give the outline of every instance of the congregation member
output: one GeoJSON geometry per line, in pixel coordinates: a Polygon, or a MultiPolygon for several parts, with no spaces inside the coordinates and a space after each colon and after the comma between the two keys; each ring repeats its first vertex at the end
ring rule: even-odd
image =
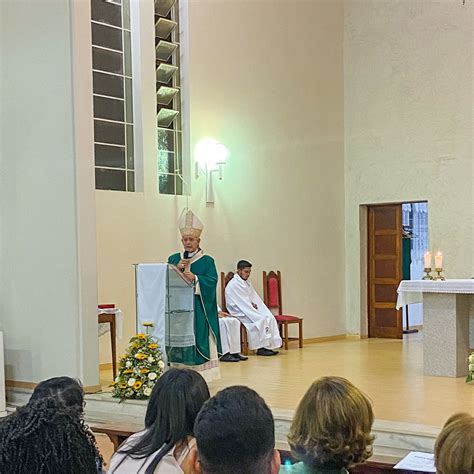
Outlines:
{"type": "Polygon", "coordinates": [[[199,474],[278,474],[280,463],[279,453],[275,448],[274,420],[271,412],[263,399],[252,389],[242,386],[233,386],[220,391],[205,404],[198,415],[194,427],[197,449],[193,451],[191,455],[194,461],[194,470],[199,474]]]}
{"type": "Polygon", "coordinates": [[[434,451],[436,468],[438,474],[470,474],[474,473],[474,417],[467,413],[458,413],[451,416],[447,421],[437,438],[434,451]]]}
{"type": "Polygon", "coordinates": [[[13,413],[0,421],[0,472],[12,474],[92,474],[103,473],[102,460],[93,436],[79,416],[75,407],[67,407],[56,397],[45,397],[31,401],[26,405],[19,408],[13,413]]]}
{"type": "Polygon", "coordinates": [[[185,333],[194,331],[195,345],[190,346],[185,344],[173,348],[168,354],[168,360],[172,367],[183,368],[190,368],[199,372],[208,382],[220,378],[220,373],[218,361],[218,354],[222,354],[219,329],[216,292],[218,278],[215,264],[213,258],[205,254],[200,247],[200,237],[204,226],[198,217],[190,210],[184,210],[179,221],[179,230],[182,237],[181,241],[184,249],[182,253],[175,253],[168,258],[168,263],[176,266],[186,280],[194,286],[195,295],[194,306],[194,321],[191,321],[185,333]]]}
{"type": "Polygon", "coordinates": [[[65,406],[77,410],[78,414],[82,417],[85,402],[84,401],[84,393],[83,388],[80,382],[73,378],[65,376],[61,376],[59,377],[54,377],[40,382],[35,388],[30,398],[30,402],[39,400],[48,397],[52,397],[57,399],[65,406]]]}
{"type": "Polygon", "coordinates": [[[228,313],[223,311],[218,306],[219,325],[223,355],[220,359],[221,362],[238,362],[247,360],[249,358],[240,354],[241,346],[240,330],[241,324],[239,320],[228,313]]]}
{"type": "Polygon", "coordinates": [[[178,369],[172,368],[163,374],[158,380],[154,387],[147,407],[144,430],[129,437],[111,459],[109,473],[126,474],[136,473],[145,474],[192,474],[192,462],[190,455],[195,445],[194,434],[194,422],[199,411],[210,396],[206,382],[198,372],[188,369],[178,369]]]}
{"type": "Polygon", "coordinates": [[[278,354],[277,348],[281,347],[282,341],[276,320],[273,314],[267,307],[254,289],[251,283],[248,281],[251,273],[252,264],[245,260],[240,260],[237,265],[237,272],[232,279],[227,285],[225,291],[226,304],[228,312],[244,324],[248,334],[248,339],[249,349],[256,350],[256,354],[262,356],[272,356],[278,354]]]}
{"type": "Polygon", "coordinates": [[[346,379],[339,377],[322,377],[314,382],[305,394],[298,406],[292,423],[288,439],[292,454],[299,462],[293,465],[281,467],[280,473],[323,474],[347,474],[350,466],[356,465],[364,462],[372,455],[372,446],[374,438],[371,434],[374,417],[372,406],[367,396],[346,379]]]}

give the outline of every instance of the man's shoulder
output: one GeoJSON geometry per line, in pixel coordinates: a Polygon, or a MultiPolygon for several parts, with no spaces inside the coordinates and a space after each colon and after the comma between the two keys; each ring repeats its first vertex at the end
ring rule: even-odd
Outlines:
{"type": "Polygon", "coordinates": [[[181,258],[181,254],[178,252],[169,256],[168,259],[169,262],[178,260],[178,262],[181,258]]]}
{"type": "Polygon", "coordinates": [[[210,264],[214,264],[215,266],[215,263],[214,258],[209,255],[205,254],[198,260],[200,260],[204,263],[210,264]]]}

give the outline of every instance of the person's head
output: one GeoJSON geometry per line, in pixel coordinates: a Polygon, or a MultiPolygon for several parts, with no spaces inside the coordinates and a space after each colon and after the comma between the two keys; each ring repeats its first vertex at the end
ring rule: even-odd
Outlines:
{"type": "Polygon", "coordinates": [[[75,409],[65,407],[63,403],[54,397],[47,397],[28,403],[0,422],[0,472],[8,472],[12,474],[33,473],[42,474],[57,473],[80,474],[96,474],[102,466],[102,459],[96,445],[94,437],[78,416],[75,409]]]}
{"type": "Polygon", "coordinates": [[[186,252],[192,253],[196,251],[199,247],[200,243],[200,238],[190,234],[191,235],[184,235],[181,240],[184,248],[186,252]]]}
{"type": "Polygon", "coordinates": [[[439,474],[472,474],[474,471],[474,417],[466,413],[457,413],[449,418],[437,438],[434,451],[436,468],[439,474]]]}
{"type": "Polygon", "coordinates": [[[203,224],[197,216],[189,209],[184,209],[180,217],[178,225],[182,239],[181,240],[185,251],[190,252],[195,252],[199,247],[200,242],[200,238],[203,228],[203,224]]]}
{"type": "Polygon", "coordinates": [[[165,454],[171,450],[178,442],[186,440],[188,436],[194,436],[194,423],[199,410],[210,396],[207,384],[201,375],[191,369],[180,369],[172,368],[166,372],[157,380],[150,397],[145,418],[145,433],[134,444],[119,451],[136,458],[142,458],[157,453],[152,462],[147,468],[146,473],[152,473],[165,454]]]}
{"type": "Polygon", "coordinates": [[[82,386],[78,380],[65,376],[64,376],[47,379],[39,383],[34,390],[30,398],[30,402],[36,401],[48,397],[53,397],[57,399],[67,407],[75,408],[80,413],[82,413],[84,405],[84,394],[82,386]]]}
{"type": "Polygon", "coordinates": [[[204,405],[195,422],[194,431],[197,444],[197,452],[193,452],[195,469],[203,474],[224,474],[232,472],[243,474],[272,474],[278,472],[280,464],[279,452],[275,450],[274,422],[272,414],[265,402],[256,392],[247,387],[241,386],[233,386],[219,392],[204,405]]]}
{"type": "Polygon", "coordinates": [[[362,462],[371,456],[373,439],[370,433],[374,419],[371,402],[359,389],[346,379],[339,377],[322,377],[314,382],[305,394],[300,402],[295,414],[288,439],[293,455],[299,460],[316,469],[338,469],[362,462]]]}
{"type": "Polygon", "coordinates": [[[249,262],[245,260],[240,260],[237,264],[237,272],[240,277],[244,280],[248,279],[251,273],[252,264],[249,262]]]}

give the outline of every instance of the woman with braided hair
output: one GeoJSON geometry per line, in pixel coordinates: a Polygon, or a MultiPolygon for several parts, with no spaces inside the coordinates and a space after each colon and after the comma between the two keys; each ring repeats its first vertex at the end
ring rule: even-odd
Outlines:
{"type": "Polygon", "coordinates": [[[64,406],[76,409],[79,415],[82,416],[84,407],[84,393],[82,385],[79,380],[66,376],[62,376],[58,377],[54,377],[40,382],[35,388],[29,401],[35,401],[48,397],[52,397],[62,402],[64,406]]]}
{"type": "Polygon", "coordinates": [[[66,407],[61,401],[53,397],[48,397],[35,400],[20,408],[14,413],[0,421],[0,472],[12,474],[95,474],[102,472],[102,459],[98,450],[93,436],[86,426],[75,408],[66,407]]]}

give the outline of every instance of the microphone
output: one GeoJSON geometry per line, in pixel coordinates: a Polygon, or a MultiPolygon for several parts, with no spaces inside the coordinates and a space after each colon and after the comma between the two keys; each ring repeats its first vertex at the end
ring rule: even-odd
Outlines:
{"type": "MultiPolygon", "coordinates": [[[[183,258],[186,259],[190,258],[189,257],[189,253],[186,249],[183,254],[183,258]]],[[[181,268],[181,272],[183,273],[185,272],[185,268],[181,268]]]]}

